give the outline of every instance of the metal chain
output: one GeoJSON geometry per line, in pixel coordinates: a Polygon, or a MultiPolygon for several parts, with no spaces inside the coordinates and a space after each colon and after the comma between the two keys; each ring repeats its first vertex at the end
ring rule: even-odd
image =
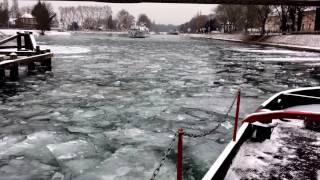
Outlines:
{"type": "MultiPolygon", "coordinates": [[[[176,139],[178,135],[178,133],[177,131],[174,135],[174,136],[164,154],[162,157],[158,166],[154,171],[150,180],[155,180],[156,177],[159,173],[161,168],[164,164],[168,156],[172,150],[175,143],[176,139]]],[[[204,133],[200,134],[196,134],[184,132],[184,136],[196,138],[203,137],[211,134],[220,127],[220,122],[218,125],[209,131],[205,131],[204,133]]],[[[228,109],[226,114],[225,115],[224,120],[226,120],[229,115],[229,114],[231,111],[237,98],[237,96],[236,95],[232,103],[228,109]]]]}
{"type": "MultiPolygon", "coordinates": [[[[217,126],[212,129],[208,131],[205,131],[201,134],[197,134],[184,132],[184,136],[195,138],[204,137],[211,134],[217,130],[220,126],[221,125],[220,122],[217,126]]],[[[230,111],[231,113],[232,108],[234,105],[237,98],[237,95],[236,95],[227,111],[226,115],[225,113],[224,121],[228,118],[230,111]]]]}
{"type": "Polygon", "coordinates": [[[161,159],[161,160],[158,166],[154,171],[150,180],[155,180],[156,177],[160,171],[161,167],[164,165],[165,161],[172,150],[176,140],[177,135],[178,137],[178,133],[177,131],[174,135],[174,136],[165,152],[161,159]]]}

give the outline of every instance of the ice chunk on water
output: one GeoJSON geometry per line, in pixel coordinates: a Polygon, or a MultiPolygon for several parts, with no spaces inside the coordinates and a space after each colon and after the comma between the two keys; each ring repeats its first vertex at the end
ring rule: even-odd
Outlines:
{"type": "MultiPolygon", "coordinates": [[[[89,172],[75,178],[77,180],[88,180],[86,179],[99,180],[107,179],[110,180],[118,180],[122,179],[133,180],[149,179],[151,176],[153,171],[156,167],[160,158],[160,155],[157,156],[151,149],[147,149],[135,148],[131,146],[127,146],[122,148],[117,151],[109,158],[100,163],[96,168],[89,172]]],[[[175,177],[175,168],[173,164],[167,161],[166,165],[162,167],[158,177],[156,178],[160,179],[173,180],[175,177]]]]}
{"type": "Polygon", "coordinates": [[[142,130],[137,128],[128,128],[130,129],[125,129],[107,132],[103,134],[110,140],[115,140],[122,143],[123,144],[129,144],[138,143],[142,145],[143,146],[152,146],[163,147],[167,146],[171,138],[168,133],[156,133],[149,131],[142,130]]]}
{"type": "Polygon", "coordinates": [[[96,154],[96,150],[93,145],[83,140],[72,140],[74,141],[69,141],[64,143],[56,144],[51,144],[47,145],[48,148],[54,155],[58,160],[65,160],[75,158],[77,157],[80,158],[88,157],[96,154]]]}
{"type": "Polygon", "coordinates": [[[228,121],[224,121],[226,122],[221,123],[221,126],[226,127],[224,128],[229,129],[233,127],[233,125],[228,121]]]}
{"type": "Polygon", "coordinates": [[[1,179],[10,180],[15,180],[44,179],[48,179],[52,176],[52,172],[53,172],[59,168],[52,166],[40,163],[39,161],[26,159],[12,159],[5,165],[0,168],[1,174],[1,179]]]}
{"type": "Polygon", "coordinates": [[[58,172],[56,172],[52,177],[50,180],[64,180],[64,175],[58,172]]]}
{"type": "Polygon", "coordinates": [[[59,163],[63,168],[68,170],[72,175],[82,174],[85,170],[95,167],[95,165],[99,163],[100,161],[99,159],[91,158],[92,157],[96,157],[97,155],[96,148],[90,143],[84,140],[72,140],[74,141],[70,141],[58,144],[51,144],[47,146],[51,153],[55,156],[59,163]]]}
{"type": "Polygon", "coordinates": [[[79,133],[83,133],[85,134],[96,133],[104,131],[102,129],[98,129],[93,127],[87,126],[70,126],[67,128],[69,132],[76,133],[74,132],[79,133]]]}
{"type": "Polygon", "coordinates": [[[76,159],[65,161],[64,164],[72,174],[73,176],[84,173],[87,170],[94,168],[99,164],[101,160],[97,159],[90,158],[86,159],[76,159]]]}
{"type": "Polygon", "coordinates": [[[46,147],[47,144],[51,143],[55,143],[59,141],[61,141],[62,138],[54,132],[41,131],[25,136],[11,136],[4,138],[4,139],[0,145],[0,158],[2,159],[6,159],[19,156],[37,160],[42,163],[51,164],[56,164],[56,160],[55,159],[51,153],[46,147]]]}

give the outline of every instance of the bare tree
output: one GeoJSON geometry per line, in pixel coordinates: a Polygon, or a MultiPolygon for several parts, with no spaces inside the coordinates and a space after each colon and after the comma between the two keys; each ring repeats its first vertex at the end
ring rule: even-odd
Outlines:
{"type": "Polygon", "coordinates": [[[146,14],[140,14],[138,18],[138,19],[137,23],[141,24],[142,23],[146,25],[146,27],[151,28],[152,23],[151,22],[151,21],[146,14]]]}
{"type": "Polygon", "coordinates": [[[10,13],[11,13],[11,17],[16,18],[18,18],[20,15],[19,11],[19,7],[18,0],[13,0],[13,2],[10,13]]]}
{"type": "Polygon", "coordinates": [[[46,3],[42,3],[40,0],[34,7],[31,13],[35,18],[37,22],[37,29],[41,30],[41,34],[44,34],[45,31],[51,29],[52,22],[53,20],[56,15],[53,10],[50,4],[46,3]]]}
{"type": "Polygon", "coordinates": [[[304,14],[304,9],[305,11],[306,7],[297,7],[297,31],[301,31],[302,29],[302,22],[304,14]]]}
{"type": "Polygon", "coordinates": [[[269,15],[271,12],[271,8],[270,6],[262,5],[258,5],[257,7],[258,19],[259,25],[260,23],[261,33],[262,35],[266,33],[265,27],[266,23],[267,20],[269,15]]]}
{"type": "Polygon", "coordinates": [[[127,11],[123,9],[121,10],[120,10],[117,16],[118,22],[118,28],[121,30],[125,30],[129,29],[132,24],[134,23],[134,18],[135,20],[134,16],[133,16],[127,11]]]}
{"type": "Polygon", "coordinates": [[[59,8],[61,20],[60,21],[64,28],[67,28],[76,23],[76,24],[80,25],[83,29],[97,29],[102,26],[106,26],[106,23],[109,17],[111,16],[112,12],[110,7],[108,6],[80,6],[76,7],[63,7],[59,8]]]}
{"type": "Polygon", "coordinates": [[[7,26],[9,18],[9,13],[7,5],[4,3],[0,3],[0,26],[7,26]]]}
{"type": "Polygon", "coordinates": [[[228,23],[233,25],[234,26],[234,30],[238,30],[238,31],[242,30],[245,26],[245,21],[246,17],[245,15],[246,10],[245,6],[237,5],[219,5],[216,10],[217,17],[222,23],[226,24],[228,23]]]}

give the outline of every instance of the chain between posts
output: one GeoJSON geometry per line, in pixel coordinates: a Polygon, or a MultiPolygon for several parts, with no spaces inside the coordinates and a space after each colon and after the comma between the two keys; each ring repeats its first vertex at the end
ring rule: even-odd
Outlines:
{"type": "MultiPolygon", "coordinates": [[[[179,134],[178,131],[174,134],[174,136],[164,154],[162,157],[160,162],[158,166],[154,171],[150,180],[155,180],[156,177],[159,173],[161,168],[164,164],[168,156],[172,150],[175,143],[176,139],[179,134]]],[[[212,129],[201,134],[197,134],[184,132],[183,135],[184,136],[191,137],[195,138],[204,137],[211,134],[220,127],[220,122],[217,126],[212,129]]],[[[236,95],[227,111],[227,112],[225,115],[224,120],[226,120],[234,105],[237,98],[237,95],[236,95]]]]}
{"type": "MultiPolygon", "coordinates": [[[[201,134],[197,134],[184,132],[184,136],[195,138],[204,137],[211,134],[217,130],[220,126],[220,122],[217,126],[212,129],[201,134]]],[[[237,94],[236,94],[229,108],[228,109],[226,114],[225,115],[224,120],[226,120],[229,115],[230,111],[231,113],[232,107],[233,107],[235,103],[237,98],[237,94]]]]}
{"type": "Polygon", "coordinates": [[[178,133],[177,131],[174,135],[174,136],[165,152],[161,159],[161,160],[158,166],[154,171],[150,180],[155,180],[156,177],[160,171],[160,169],[164,164],[168,156],[172,150],[174,145],[175,145],[175,142],[178,135],[178,133]]]}

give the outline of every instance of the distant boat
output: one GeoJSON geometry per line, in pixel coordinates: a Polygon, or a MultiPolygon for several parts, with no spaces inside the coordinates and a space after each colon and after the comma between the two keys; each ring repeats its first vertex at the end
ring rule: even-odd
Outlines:
{"type": "Polygon", "coordinates": [[[148,36],[149,34],[149,29],[144,25],[134,25],[133,27],[132,25],[128,32],[129,33],[129,37],[134,38],[144,38],[148,36]]]}
{"type": "Polygon", "coordinates": [[[179,31],[177,30],[173,30],[168,33],[170,35],[179,35],[179,31]]]}

